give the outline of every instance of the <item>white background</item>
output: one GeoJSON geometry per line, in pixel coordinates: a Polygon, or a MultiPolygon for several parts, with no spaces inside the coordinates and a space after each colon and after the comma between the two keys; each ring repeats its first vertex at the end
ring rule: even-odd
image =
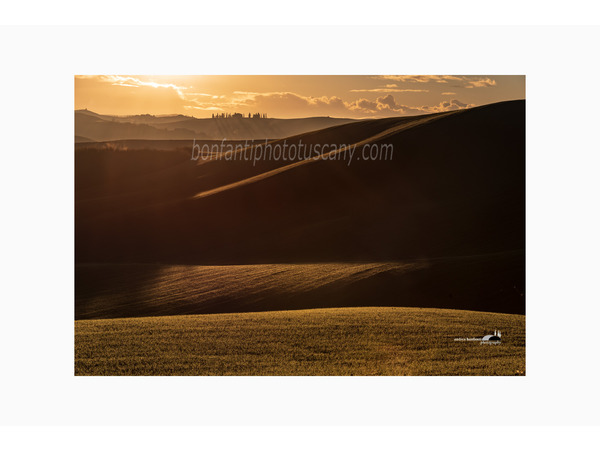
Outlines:
{"type": "MultiPolygon", "coordinates": [[[[2,57],[0,113],[1,117],[2,273],[0,325],[0,424],[40,426],[386,426],[598,426],[597,360],[599,219],[598,210],[599,133],[597,55],[599,28],[499,27],[424,28],[352,27],[297,28],[287,27],[258,29],[164,28],[3,28],[0,34],[2,57]],[[527,92],[527,377],[498,377],[278,378],[270,377],[73,377],[74,228],[73,223],[73,74],[526,74],[527,92]]],[[[382,435],[402,443],[405,437],[452,448],[451,436],[494,436],[497,431],[436,429],[436,434],[413,428],[397,431],[350,430],[342,428],[320,433],[322,443],[330,439],[375,448],[382,435]]],[[[516,427],[514,443],[499,437],[479,443],[491,449],[494,442],[513,445],[542,438],[560,443],[560,436],[545,428],[534,428],[535,435],[516,427]]],[[[112,1],[87,8],[82,16],[60,15],[58,23],[94,23],[97,17],[106,17],[112,1]]],[[[286,444],[313,448],[301,430],[283,429],[276,433],[265,429],[265,436],[281,436],[286,444]]],[[[126,434],[118,428],[117,435],[156,444],[164,441],[145,428],[126,434]]],[[[22,9],[13,14],[15,23],[23,23],[29,11],[34,24],[43,21],[42,9],[22,9]]],[[[207,23],[202,8],[187,12],[180,4],[182,21],[191,24],[190,16],[207,23]]],[[[307,12],[290,9],[283,24],[297,24],[307,12]]],[[[204,436],[216,436],[214,443],[227,443],[226,432],[212,428],[204,436]]],[[[145,4],[157,22],[166,4],[145,4]]],[[[577,19],[568,10],[565,23],[590,24],[587,14],[577,19]]],[[[47,430],[45,436],[72,436],[70,429],[47,430]]],[[[263,448],[281,448],[283,443],[272,438],[262,441],[263,448]]],[[[480,22],[494,23],[497,12],[492,7],[480,22]]],[[[514,24],[536,15],[514,11],[514,24]]],[[[382,24],[391,25],[392,11],[381,10],[382,24]]],[[[401,8],[393,11],[399,23],[406,23],[406,16],[401,8]]],[[[240,23],[240,10],[232,6],[232,23],[240,23]]],[[[431,7],[433,23],[439,23],[440,10],[431,7]]],[[[10,433],[17,439],[26,439],[18,427],[10,433]]],[[[380,2],[367,2],[368,17],[380,2]]],[[[262,14],[256,23],[278,23],[273,16],[266,22],[262,14]]],[[[550,21],[561,16],[549,6],[550,21]]],[[[122,23],[118,8],[114,8],[115,23],[122,23]]],[[[448,24],[466,23],[449,17],[448,24]]],[[[348,23],[361,23],[359,15],[348,23]]],[[[101,445],[100,437],[89,443],[101,445]]]]}

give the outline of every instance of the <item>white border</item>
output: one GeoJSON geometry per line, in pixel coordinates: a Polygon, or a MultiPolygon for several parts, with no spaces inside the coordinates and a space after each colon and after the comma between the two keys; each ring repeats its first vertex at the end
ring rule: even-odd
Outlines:
{"type": "Polygon", "coordinates": [[[304,0],[301,4],[289,3],[283,6],[279,0],[269,0],[206,2],[191,3],[185,0],[171,0],[167,3],[154,3],[141,0],[103,0],[101,4],[82,5],[78,0],[57,0],[50,2],[38,0],[7,3],[0,18],[0,25],[35,25],[88,26],[111,25],[121,26],[162,25],[185,26],[265,26],[278,25],[286,27],[307,25],[329,27],[337,25],[360,26],[371,24],[377,27],[394,26],[466,26],[474,24],[481,26],[506,26],[576,25],[581,26],[598,25],[598,20],[594,4],[586,0],[571,0],[568,5],[558,2],[546,2],[542,9],[538,3],[518,0],[505,0],[501,3],[485,3],[478,0],[429,0],[425,2],[402,2],[386,0],[370,0],[366,3],[341,0],[304,0]]]}

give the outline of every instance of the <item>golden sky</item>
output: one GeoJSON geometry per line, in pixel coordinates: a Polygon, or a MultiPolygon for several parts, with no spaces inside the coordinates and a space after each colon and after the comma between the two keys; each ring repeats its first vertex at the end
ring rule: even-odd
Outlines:
{"type": "Polygon", "coordinates": [[[188,76],[112,75],[75,75],[75,109],[88,109],[101,114],[122,115],[151,114],[155,115],[180,114],[201,118],[210,117],[215,113],[265,113],[272,118],[287,118],[321,116],[360,118],[411,115],[459,109],[507,100],[525,99],[525,76],[402,75],[328,76],[265,75],[257,76],[223,75],[188,76]]]}

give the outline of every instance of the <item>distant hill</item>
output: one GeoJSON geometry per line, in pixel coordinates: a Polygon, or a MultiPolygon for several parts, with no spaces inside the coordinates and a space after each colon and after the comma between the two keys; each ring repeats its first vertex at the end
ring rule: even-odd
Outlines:
{"type": "Polygon", "coordinates": [[[75,142],[76,144],[81,143],[89,143],[94,142],[93,140],[86,137],[82,136],[75,135],[75,142]]]}
{"type": "Polygon", "coordinates": [[[280,119],[235,117],[219,119],[199,119],[183,115],[163,116],[142,115],[130,116],[120,116],[100,115],[88,110],[75,110],[75,134],[93,141],[105,141],[138,139],[157,140],[208,139],[220,140],[225,139],[262,139],[281,138],[355,121],[352,119],[317,117],[294,119],[280,119]]]}

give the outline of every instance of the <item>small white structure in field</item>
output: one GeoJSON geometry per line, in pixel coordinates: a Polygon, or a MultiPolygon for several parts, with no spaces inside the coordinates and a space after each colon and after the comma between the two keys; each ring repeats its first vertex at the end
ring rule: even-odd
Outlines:
{"type": "Polygon", "coordinates": [[[482,344],[492,344],[494,345],[501,344],[501,332],[497,330],[496,329],[493,335],[487,335],[482,338],[481,343],[482,344]]]}

